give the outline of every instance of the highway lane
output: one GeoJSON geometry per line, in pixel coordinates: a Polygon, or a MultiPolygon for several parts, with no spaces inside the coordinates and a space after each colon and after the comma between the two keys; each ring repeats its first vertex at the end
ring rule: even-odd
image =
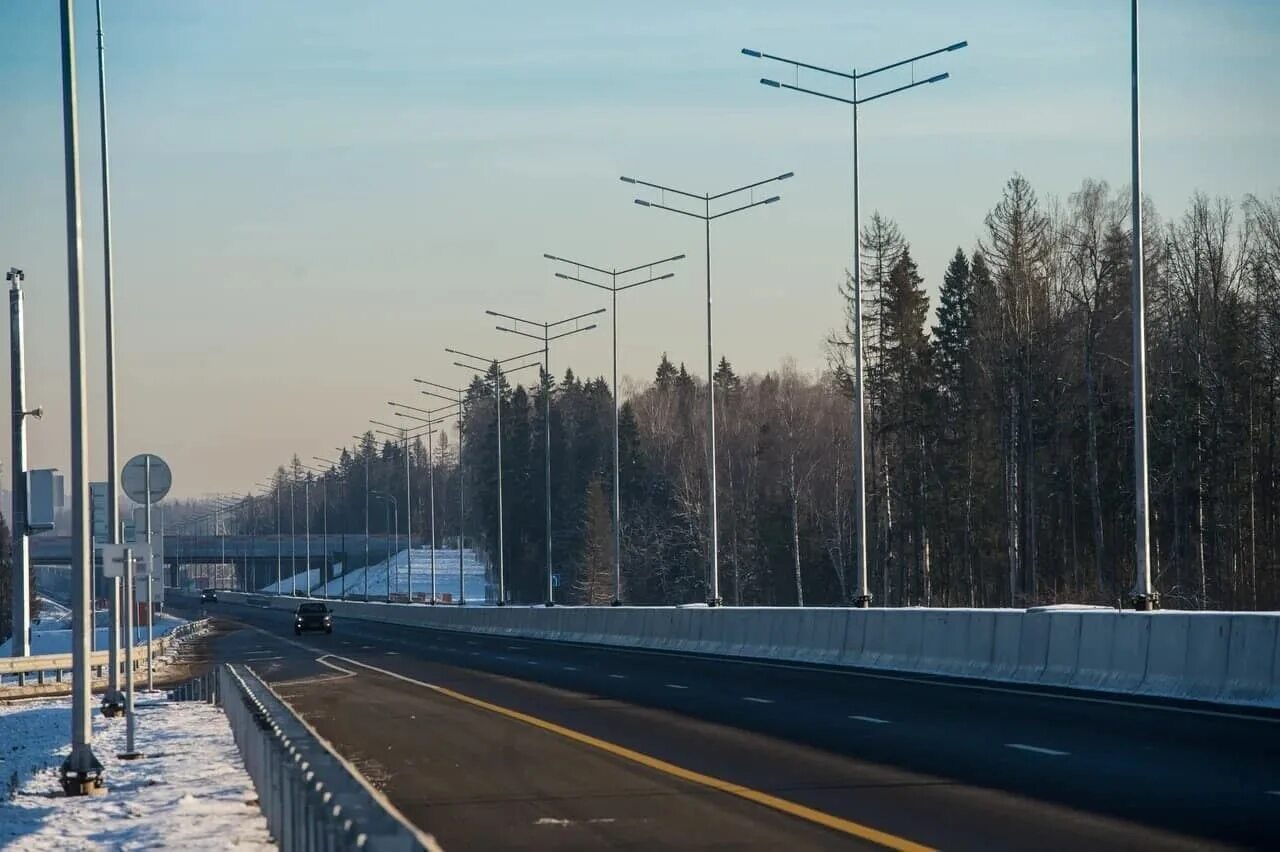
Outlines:
{"type": "MultiPolygon", "coordinates": [[[[334,636],[286,637],[291,669],[264,673],[277,681],[320,674],[313,657],[328,653],[509,708],[710,777],[742,785],[899,838],[942,848],[1203,848],[1211,843],[1270,847],[1280,805],[1279,725],[1270,721],[878,676],[852,675],[811,668],[732,662],[343,621],[334,636]]],[[[538,783],[547,776],[545,755],[488,749],[462,755],[433,733],[452,729],[433,723],[382,748],[438,772],[447,790],[458,785],[451,777],[481,778],[473,792],[500,791],[504,814],[521,795],[541,804],[556,798],[538,783]]],[[[300,709],[328,716],[316,724],[344,750],[371,751],[371,727],[360,712],[363,689],[402,709],[451,703],[424,687],[349,664],[356,676],[321,687],[315,695],[290,695],[300,709]],[[329,712],[323,693],[339,686],[357,697],[329,712]]],[[[561,746],[553,762],[573,776],[627,791],[619,759],[561,746]]],[[[458,705],[449,710],[453,723],[488,742],[514,743],[537,737],[488,711],[458,705]]],[[[419,785],[396,794],[399,766],[387,793],[408,814],[416,807],[426,829],[436,832],[441,790],[419,785]]],[[[227,613],[279,636],[290,629],[287,613],[221,605],[227,613]]],[[[709,826],[704,814],[670,820],[668,834],[650,836],[649,845],[684,848],[690,845],[685,823],[709,826]]],[[[802,819],[786,817],[797,833],[785,846],[819,849],[833,840],[802,819]]],[[[783,818],[755,805],[742,812],[718,804],[711,810],[735,825],[783,818]]],[[[484,823],[458,818],[457,848],[482,848],[484,823]]],[[[697,799],[693,792],[667,789],[666,803],[697,799]]],[[[608,845],[632,835],[619,829],[608,845]]],[[[244,652],[228,644],[225,659],[244,652]]],[[[762,849],[774,836],[757,833],[762,849]]]]}

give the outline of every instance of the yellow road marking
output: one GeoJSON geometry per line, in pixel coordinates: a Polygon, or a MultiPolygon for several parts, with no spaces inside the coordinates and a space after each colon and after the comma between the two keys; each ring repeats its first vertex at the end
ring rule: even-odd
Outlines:
{"type": "Polygon", "coordinates": [[[332,655],[336,659],[371,670],[383,675],[422,687],[458,701],[516,720],[686,781],[735,796],[832,830],[902,852],[931,852],[931,848],[882,831],[750,788],[691,770],[533,716],[460,693],[448,688],[418,680],[353,659],[332,655]]]}

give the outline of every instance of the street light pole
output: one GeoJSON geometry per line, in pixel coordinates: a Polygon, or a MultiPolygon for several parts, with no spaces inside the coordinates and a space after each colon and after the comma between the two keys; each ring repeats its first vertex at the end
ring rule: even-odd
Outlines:
{"type": "Polygon", "coordinates": [[[773,88],[786,89],[849,105],[852,109],[853,211],[853,250],[854,376],[854,454],[856,553],[856,575],[854,605],[861,608],[869,607],[872,600],[867,559],[867,544],[865,445],[865,409],[860,240],[860,162],[858,148],[858,109],[860,105],[913,88],[946,80],[950,74],[944,73],[896,87],[867,97],[858,97],[858,80],[904,66],[913,66],[916,61],[967,47],[965,40],[864,72],[853,70],[845,72],[796,61],[750,49],[742,49],[742,54],[754,58],[771,60],[792,66],[798,72],[801,68],[848,80],[852,87],[852,97],[846,98],[764,78],[759,83],[773,88]]]}
{"type": "Polygon", "coordinates": [[[795,175],[792,171],[715,194],[697,194],[625,176],[619,179],[626,183],[659,190],[661,200],[657,203],[635,198],[636,205],[676,213],[703,221],[705,234],[707,307],[706,316],[707,338],[707,421],[709,508],[709,564],[710,586],[707,603],[711,606],[719,606],[722,602],[719,587],[718,538],[718,500],[716,474],[716,444],[712,321],[711,236],[710,225],[713,220],[759,206],[775,203],[780,200],[780,196],[772,196],[756,201],[754,191],[759,187],[788,179],[795,175]],[[702,203],[702,213],[697,213],[665,204],[665,196],[667,192],[702,203]],[[745,192],[749,193],[747,203],[713,214],[711,203],[745,192]]]}
{"type": "Polygon", "coordinates": [[[498,330],[542,341],[544,396],[545,524],[545,543],[547,586],[546,606],[554,606],[554,578],[552,558],[551,453],[550,422],[552,382],[549,359],[550,342],[594,329],[597,325],[579,326],[552,336],[550,330],[602,313],[606,309],[602,308],[553,322],[538,322],[489,310],[486,314],[511,321],[511,326],[496,325],[498,330]],[[520,329],[521,324],[541,329],[541,336],[520,329]]]}
{"type": "Polygon", "coordinates": [[[1134,443],[1136,532],[1136,572],[1133,605],[1136,610],[1149,611],[1159,608],[1159,596],[1152,583],[1149,541],[1149,490],[1146,401],[1144,265],[1145,261],[1141,188],[1139,73],[1139,25],[1138,0],[1131,0],[1131,113],[1132,257],[1131,262],[1133,346],[1134,443]]]}
{"type": "MultiPolygon", "coordinates": [[[[503,507],[503,477],[502,450],[501,393],[503,379],[506,374],[538,365],[537,362],[529,362],[517,367],[504,369],[505,364],[540,354],[540,349],[503,359],[488,359],[446,347],[447,353],[463,357],[487,366],[494,373],[492,381],[494,387],[497,469],[497,509],[498,557],[498,605],[502,607],[506,603],[505,580],[505,553],[503,507]]],[[[473,363],[455,362],[455,366],[475,371],[487,368],[473,363]]],[[[462,563],[460,555],[460,571],[462,563]]]]}
{"type": "Polygon", "coordinates": [[[543,258],[575,266],[575,275],[556,272],[555,277],[584,284],[608,291],[612,301],[612,381],[613,403],[613,460],[614,476],[613,499],[613,523],[615,587],[613,605],[620,605],[622,601],[621,554],[620,463],[619,420],[620,402],[617,369],[617,295],[621,291],[674,277],[674,273],[653,275],[654,267],[685,258],[682,254],[621,270],[616,269],[608,270],[545,253],[543,258]],[[583,269],[609,276],[611,284],[605,285],[583,278],[583,269]],[[619,286],[618,279],[643,269],[649,277],[619,286]]]}
{"type": "MultiPolygon", "coordinates": [[[[106,381],[105,385],[108,496],[106,511],[108,543],[119,543],[119,476],[117,452],[117,398],[116,394],[113,265],[113,245],[112,240],[105,68],[105,49],[101,0],[96,0],[100,125],[100,151],[102,171],[103,248],[105,297],[104,302],[106,381]]],[[[107,690],[102,704],[114,714],[122,705],[119,681],[121,583],[119,577],[112,577],[109,586],[109,617],[111,625],[108,647],[110,668],[107,690]]]]}
{"type": "MultiPolygon", "coordinates": [[[[323,485],[324,515],[325,567],[326,577],[330,577],[332,553],[328,539],[327,520],[327,481],[332,473],[341,465],[337,462],[313,455],[314,460],[330,465],[330,470],[326,472],[323,485]]],[[[345,581],[348,565],[344,564],[342,589],[340,596],[345,599],[345,581]]],[[[328,598],[327,586],[331,579],[326,579],[324,596],[328,598]]]]}
{"type": "MultiPolygon", "coordinates": [[[[465,480],[463,464],[463,431],[464,411],[463,390],[415,378],[418,383],[453,392],[457,398],[456,404],[458,413],[458,477],[459,499],[458,563],[459,571],[459,605],[466,604],[463,550],[465,523],[465,480]]],[[[447,400],[450,398],[433,391],[423,390],[424,394],[447,400]]],[[[433,533],[433,561],[434,557],[434,531],[433,533]]]]}
{"type": "Polygon", "coordinates": [[[67,795],[83,795],[101,791],[102,766],[92,751],[90,655],[92,606],[90,589],[92,564],[89,523],[87,475],[88,436],[85,418],[86,394],[84,336],[84,288],[82,262],[82,236],[73,0],[63,0],[60,5],[61,65],[62,78],[68,282],[70,434],[72,526],[71,537],[72,595],[72,653],[73,661],[71,735],[70,752],[61,767],[61,783],[67,795]]]}

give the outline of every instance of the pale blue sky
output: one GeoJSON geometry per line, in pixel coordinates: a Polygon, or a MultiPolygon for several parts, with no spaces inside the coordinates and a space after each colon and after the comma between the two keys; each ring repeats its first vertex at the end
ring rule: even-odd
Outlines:
{"type": "MultiPolygon", "coordinates": [[[[898,220],[933,290],[955,245],[971,246],[1009,174],[1020,170],[1043,196],[1066,196],[1086,177],[1128,181],[1128,2],[1121,0],[1050,3],[1025,0],[699,3],[175,2],[108,0],[106,14],[119,321],[121,455],[153,450],[172,461],[176,493],[245,489],[291,452],[321,454],[386,411],[385,399],[411,399],[414,375],[449,383],[465,381],[441,346],[511,354],[519,342],[493,331],[483,308],[554,318],[604,305],[592,291],[554,279],[543,251],[619,267],[687,251],[676,280],[628,294],[619,318],[622,372],[647,378],[662,351],[702,372],[703,253],[698,223],[637,207],[618,174],[711,191],[792,169],[781,203],[721,222],[713,233],[717,348],[744,371],[766,371],[790,354],[806,369],[823,364],[822,338],[840,319],[835,289],[850,250],[849,114],[841,106],[757,85],[783,67],[740,56],[743,46],[836,66],[876,65],[966,38],[971,48],[921,64],[919,74],[950,71],[951,80],[869,105],[862,114],[864,206],[898,220]]],[[[1280,191],[1279,4],[1268,0],[1144,3],[1145,187],[1165,217],[1178,215],[1193,190],[1232,197],[1280,191]]],[[[0,0],[0,267],[23,266],[28,278],[29,398],[50,412],[31,432],[32,465],[66,467],[66,293],[56,4],[0,0]]],[[[93,3],[77,3],[94,475],[102,477],[101,244],[93,3]]],[[[609,338],[605,327],[554,349],[553,370],[607,371],[609,338]]]]}

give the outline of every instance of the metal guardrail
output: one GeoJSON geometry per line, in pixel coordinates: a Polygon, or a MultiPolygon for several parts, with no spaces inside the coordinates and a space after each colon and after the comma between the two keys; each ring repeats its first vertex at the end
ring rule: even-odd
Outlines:
{"type": "Polygon", "coordinates": [[[281,849],[323,852],[352,849],[392,852],[440,849],[432,837],[416,829],[379,793],[368,784],[351,765],[341,758],[252,671],[241,665],[229,664],[220,667],[217,691],[272,834],[281,849]]]}
{"type": "Polygon", "coordinates": [[[199,676],[191,679],[166,692],[168,699],[173,701],[202,702],[221,706],[220,689],[220,677],[218,669],[214,669],[199,676]]]}
{"type": "MultiPolygon", "coordinates": [[[[0,657],[0,681],[7,675],[35,675],[38,684],[43,685],[47,674],[52,672],[55,682],[61,683],[73,667],[73,654],[67,653],[36,655],[24,657],[0,657]]],[[[182,639],[208,624],[208,618],[181,624],[167,634],[156,639],[151,643],[153,656],[162,653],[173,641],[182,639]]],[[[89,664],[95,678],[103,677],[110,662],[108,650],[91,652],[89,664]]],[[[134,646],[133,665],[135,672],[145,666],[147,646],[145,642],[134,646]]],[[[124,651],[122,646],[120,659],[121,671],[125,668],[124,651]]]]}

